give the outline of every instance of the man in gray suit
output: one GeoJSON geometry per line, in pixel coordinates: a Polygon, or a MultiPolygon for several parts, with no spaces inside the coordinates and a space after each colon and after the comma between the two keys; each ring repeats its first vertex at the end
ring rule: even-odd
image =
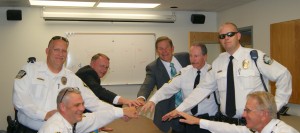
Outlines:
{"type": "MultiPolygon", "coordinates": [[[[183,53],[177,53],[173,55],[174,49],[173,45],[172,40],[165,36],[157,38],[155,45],[156,51],[159,57],[154,61],[146,66],[146,76],[144,82],[141,87],[137,95],[139,101],[145,102],[153,90],[155,86],[160,89],[163,84],[168,82],[172,78],[171,69],[170,65],[173,64],[178,73],[181,68],[190,64],[189,58],[189,54],[187,52],[183,53]]],[[[175,108],[175,96],[173,96],[169,99],[163,100],[156,105],[154,117],[154,123],[160,130],[164,132],[168,132],[171,126],[172,132],[177,133],[184,131],[183,126],[176,120],[169,121],[165,122],[162,121],[162,117],[167,113],[175,108]]]]}

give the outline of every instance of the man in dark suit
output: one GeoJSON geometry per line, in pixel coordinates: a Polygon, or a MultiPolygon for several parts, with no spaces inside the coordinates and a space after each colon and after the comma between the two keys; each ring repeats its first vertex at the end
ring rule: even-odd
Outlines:
{"type": "MultiPolygon", "coordinates": [[[[171,78],[171,69],[170,64],[174,64],[177,73],[181,68],[190,64],[189,57],[189,53],[177,53],[173,55],[174,49],[173,45],[172,40],[165,36],[157,38],[155,45],[156,51],[159,57],[154,61],[146,66],[146,76],[144,82],[141,87],[137,95],[139,101],[145,102],[153,90],[155,86],[160,89],[163,84],[168,82],[171,78]]],[[[183,132],[183,126],[176,120],[165,122],[162,121],[162,117],[167,113],[175,108],[175,95],[170,98],[162,101],[157,104],[155,109],[154,120],[153,120],[155,124],[160,130],[164,132],[168,132],[171,126],[173,132],[183,132]]]]}
{"type": "MultiPolygon", "coordinates": [[[[118,107],[121,107],[122,105],[135,106],[139,106],[143,105],[142,103],[136,100],[130,100],[117,95],[117,94],[108,90],[101,86],[101,82],[100,78],[104,77],[107,72],[109,68],[109,57],[104,54],[100,53],[96,53],[91,59],[90,65],[87,65],[79,69],[76,73],[76,74],[92,91],[99,99],[118,107]]],[[[114,129],[106,127],[102,127],[101,130],[104,131],[111,131],[114,129]]],[[[88,111],[89,113],[89,110],[85,110],[88,111]]]]}
{"type": "Polygon", "coordinates": [[[101,86],[101,82],[100,78],[104,77],[107,72],[109,68],[109,57],[104,54],[100,53],[98,53],[93,56],[91,60],[90,65],[87,65],[79,69],[76,73],[77,76],[89,87],[98,98],[104,101],[114,105],[123,105],[123,104],[131,106],[132,105],[137,106],[141,105],[139,101],[135,100],[130,100],[117,95],[117,94],[108,90],[101,86]]]}

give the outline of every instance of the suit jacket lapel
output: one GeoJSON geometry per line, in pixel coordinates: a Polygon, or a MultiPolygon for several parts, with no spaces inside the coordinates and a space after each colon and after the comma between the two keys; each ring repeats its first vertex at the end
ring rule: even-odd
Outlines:
{"type": "Polygon", "coordinates": [[[170,79],[168,75],[169,75],[164,65],[160,59],[158,57],[157,62],[157,66],[159,70],[159,72],[163,80],[167,80],[168,81],[170,79]]]}

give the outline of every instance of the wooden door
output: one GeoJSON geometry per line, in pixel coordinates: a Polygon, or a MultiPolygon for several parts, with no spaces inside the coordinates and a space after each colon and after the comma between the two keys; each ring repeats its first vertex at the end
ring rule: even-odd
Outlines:
{"type": "MultiPolygon", "coordinates": [[[[287,67],[290,72],[292,76],[292,86],[293,90],[292,95],[290,99],[290,103],[300,104],[300,76],[299,78],[300,72],[300,60],[299,62],[300,56],[300,19],[296,20],[271,24],[270,29],[270,43],[271,43],[270,47],[271,57],[286,67],[287,67]]],[[[271,86],[272,92],[275,92],[276,86],[275,88],[275,83],[271,82],[271,86]]]]}

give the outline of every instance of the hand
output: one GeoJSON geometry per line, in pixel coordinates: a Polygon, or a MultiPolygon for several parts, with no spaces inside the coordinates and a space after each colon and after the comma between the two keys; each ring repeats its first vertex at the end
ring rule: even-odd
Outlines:
{"type": "Polygon", "coordinates": [[[179,116],[178,112],[179,113],[175,108],[174,110],[168,113],[162,117],[162,121],[168,121],[166,120],[170,121],[171,119],[179,117],[179,116]]]}
{"type": "Polygon", "coordinates": [[[126,122],[127,122],[131,119],[129,117],[125,116],[123,116],[122,119],[126,122]]]}
{"type": "Polygon", "coordinates": [[[109,132],[113,131],[113,128],[105,127],[103,127],[98,130],[99,131],[109,132]]]}
{"type": "Polygon", "coordinates": [[[129,118],[137,118],[138,116],[138,115],[137,111],[135,107],[124,107],[123,110],[124,116],[128,117],[129,118]]]}
{"type": "Polygon", "coordinates": [[[142,113],[146,113],[150,108],[151,113],[152,112],[154,111],[155,103],[151,101],[149,101],[140,109],[139,113],[140,111],[140,115],[142,113]]]}
{"type": "Polygon", "coordinates": [[[145,99],[143,98],[137,98],[137,101],[141,102],[141,104],[142,102],[144,106],[145,102],[145,99]]]}
{"type": "Polygon", "coordinates": [[[57,110],[53,110],[48,112],[47,113],[44,119],[46,121],[54,114],[58,111],[57,110]]]}
{"type": "Polygon", "coordinates": [[[183,117],[185,119],[179,119],[180,122],[186,123],[191,125],[196,124],[198,125],[200,121],[200,119],[195,117],[183,112],[179,112],[179,115],[183,117]]]}
{"type": "Polygon", "coordinates": [[[119,102],[120,103],[124,105],[126,105],[130,107],[133,106],[137,107],[145,105],[144,104],[144,103],[137,100],[131,100],[124,98],[120,97],[119,102]]]}

